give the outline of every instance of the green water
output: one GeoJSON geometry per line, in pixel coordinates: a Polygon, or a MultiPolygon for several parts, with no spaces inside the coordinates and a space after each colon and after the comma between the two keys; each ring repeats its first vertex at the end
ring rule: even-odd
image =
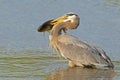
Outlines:
{"type": "Polygon", "coordinates": [[[0,52],[0,80],[34,80],[90,80],[88,79],[93,80],[100,79],[109,80],[116,80],[120,78],[120,62],[114,61],[113,62],[115,66],[115,69],[113,70],[95,69],[91,69],[73,68],[69,68],[67,65],[67,61],[65,60],[55,53],[51,52],[41,51],[33,51],[27,50],[25,51],[8,51],[0,52]]]}
{"type": "Polygon", "coordinates": [[[39,80],[40,79],[44,79],[51,70],[54,70],[55,67],[54,66],[57,62],[59,65],[64,63],[65,62],[59,59],[61,58],[57,58],[59,57],[54,55],[50,53],[49,53],[50,55],[46,55],[45,57],[46,52],[48,54],[48,52],[42,51],[44,52],[36,51],[32,51],[28,50],[26,51],[17,51],[19,52],[13,51],[8,51],[0,52],[0,78],[1,80],[8,79],[16,79],[14,80],[19,79],[17,80],[21,79],[20,80],[26,79],[29,80],[30,77],[31,79],[32,80],[35,78],[39,80]],[[51,68],[52,66],[53,68],[53,69],[51,68]]]}

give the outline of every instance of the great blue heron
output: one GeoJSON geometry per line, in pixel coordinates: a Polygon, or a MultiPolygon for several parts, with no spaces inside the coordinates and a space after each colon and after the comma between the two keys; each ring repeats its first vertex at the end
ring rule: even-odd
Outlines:
{"type": "Polygon", "coordinates": [[[50,43],[51,44],[53,48],[55,48],[58,53],[60,53],[60,55],[69,61],[68,65],[71,67],[79,66],[84,67],[88,67],[95,68],[99,66],[101,67],[114,68],[114,66],[110,59],[103,50],[104,49],[102,49],[98,47],[93,46],[95,45],[90,44],[85,41],[81,40],[74,36],[70,35],[66,33],[62,33],[61,31],[63,30],[65,31],[69,29],[76,29],[78,27],[79,23],[79,19],[78,15],[70,13],[71,14],[66,14],[63,16],[59,18],[54,20],[50,20],[46,22],[41,26],[38,28],[38,32],[50,31],[50,37],[49,35],[50,43]]]}

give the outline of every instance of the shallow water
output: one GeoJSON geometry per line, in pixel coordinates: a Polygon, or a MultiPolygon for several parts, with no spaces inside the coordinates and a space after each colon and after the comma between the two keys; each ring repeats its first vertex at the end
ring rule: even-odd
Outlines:
{"type": "Polygon", "coordinates": [[[67,61],[63,59],[59,56],[54,53],[43,51],[32,51],[28,50],[26,51],[18,51],[20,52],[10,51],[9,53],[5,52],[0,52],[2,55],[0,58],[0,80],[34,80],[98,80],[96,79],[105,80],[119,80],[120,76],[120,62],[114,61],[115,68],[114,70],[108,69],[85,69],[77,67],[75,68],[69,68],[67,65],[67,61]]]}
{"type": "Polygon", "coordinates": [[[39,0],[0,0],[0,80],[80,80],[115,80],[119,80],[120,78],[120,34],[120,0],[80,0],[76,2],[75,0],[69,0],[69,2],[66,0],[60,1],[62,0],[43,0],[45,1],[39,0]],[[38,27],[39,26],[44,22],[51,19],[56,18],[68,12],[74,12],[80,16],[80,25],[77,30],[69,31],[68,33],[76,36],[91,43],[104,49],[109,56],[112,60],[115,66],[114,70],[89,69],[73,68],[68,68],[67,63],[67,61],[59,56],[56,52],[49,47],[48,34],[48,33],[45,34],[39,33],[36,31],[38,27]]]}
{"type": "Polygon", "coordinates": [[[44,52],[38,51],[32,51],[28,50],[26,51],[21,51],[17,52],[13,51],[5,52],[0,52],[1,57],[0,58],[0,80],[4,80],[5,79],[12,80],[10,79],[15,80],[13,79],[18,80],[25,80],[23,79],[30,80],[28,79],[34,80],[32,79],[37,80],[44,79],[47,75],[48,74],[53,70],[57,69],[58,66],[59,68],[61,64],[61,68],[65,62],[65,61],[61,59],[60,61],[60,59],[57,55],[53,54],[52,54],[49,52],[42,51],[44,52]],[[51,55],[48,55],[49,54],[51,55]]]}

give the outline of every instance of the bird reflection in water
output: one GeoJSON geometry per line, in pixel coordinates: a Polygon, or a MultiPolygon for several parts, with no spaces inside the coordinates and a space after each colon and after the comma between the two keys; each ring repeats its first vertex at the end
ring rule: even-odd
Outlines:
{"type": "Polygon", "coordinates": [[[77,67],[71,68],[68,67],[67,69],[59,69],[53,73],[49,74],[46,79],[47,80],[112,80],[113,78],[114,76],[115,78],[116,73],[112,70],[114,69],[93,69],[81,68],[77,67]]]}

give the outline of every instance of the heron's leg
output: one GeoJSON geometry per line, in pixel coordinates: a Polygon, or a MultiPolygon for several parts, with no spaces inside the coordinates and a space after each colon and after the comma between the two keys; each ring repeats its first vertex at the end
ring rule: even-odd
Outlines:
{"type": "Polygon", "coordinates": [[[75,67],[75,64],[71,61],[69,61],[68,66],[71,67],[75,67]]]}

